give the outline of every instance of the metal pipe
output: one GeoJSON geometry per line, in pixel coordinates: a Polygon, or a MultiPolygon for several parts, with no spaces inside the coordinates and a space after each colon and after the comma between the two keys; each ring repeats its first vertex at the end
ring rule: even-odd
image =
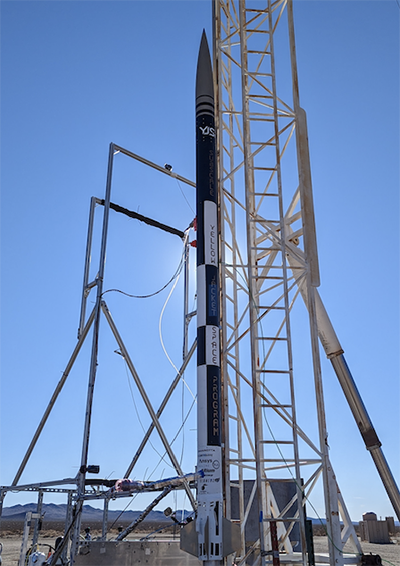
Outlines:
{"type": "Polygon", "coordinates": [[[175,178],[179,181],[183,182],[195,188],[197,186],[194,182],[187,179],[175,173],[170,170],[165,168],[158,165],[153,162],[117,145],[113,145],[116,152],[120,152],[130,157],[167,175],[173,178],[175,178]]]}
{"type": "MultiPolygon", "coordinates": [[[[400,492],[398,487],[381,448],[381,443],[374,428],[362,399],[343,354],[343,350],[317,289],[315,291],[315,305],[319,339],[328,358],[331,362],[344,394],[364,441],[366,447],[369,451],[397,516],[400,521],[400,492]]],[[[303,299],[308,309],[308,295],[304,280],[301,276],[301,272],[298,268],[303,265],[299,259],[301,255],[301,250],[296,249],[296,256],[291,252],[288,256],[289,263],[293,270],[293,274],[298,284],[303,299]]]]}
{"type": "Polygon", "coordinates": [[[116,537],[115,541],[121,541],[133,531],[146,517],[155,506],[166,496],[171,492],[173,486],[167,486],[160,495],[155,498],[146,508],[137,519],[136,519],[123,531],[116,537]]]}
{"type": "MultiPolygon", "coordinates": [[[[310,268],[310,285],[319,284],[318,261],[315,232],[310,165],[308,151],[308,141],[306,137],[301,154],[299,147],[300,135],[296,139],[296,145],[298,153],[298,165],[300,184],[300,192],[302,200],[302,214],[306,215],[305,207],[308,212],[303,220],[304,232],[306,224],[310,233],[307,244],[305,236],[304,243],[307,250],[307,255],[310,268]]],[[[290,382],[290,392],[293,422],[296,423],[296,417],[295,394],[293,372],[293,357],[291,345],[291,335],[290,312],[287,270],[286,229],[282,196],[279,200],[280,231],[282,236],[281,249],[282,259],[284,300],[286,333],[288,346],[287,350],[290,382]]],[[[275,60],[275,53],[272,10],[272,2],[269,0],[269,25],[271,60],[271,68],[273,91],[274,132],[277,173],[278,193],[282,195],[282,181],[280,138],[278,119],[278,111],[275,60]]],[[[303,502],[303,494],[301,486],[301,473],[297,429],[297,425],[293,430],[293,449],[295,464],[295,476],[297,503],[299,518],[299,527],[303,564],[306,560],[306,550],[305,517],[303,502]]],[[[291,33],[294,29],[291,11],[291,0],[288,0],[288,10],[289,42],[294,44],[294,37],[291,33]]],[[[292,73],[296,71],[296,58],[291,56],[292,73]]],[[[312,356],[315,362],[314,371],[319,365],[319,357],[312,356]]],[[[295,96],[294,104],[295,114],[299,113],[295,96]]],[[[286,545],[289,541],[289,532],[285,534],[286,545]]],[[[273,536],[271,530],[270,535],[272,544],[273,536]]],[[[298,116],[296,116],[296,125],[298,125],[298,116]]],[[[297,126],[295,134],[299,134],[297,126]]],[[[311,332],[311,342],[313,342],[312,331],[311,332]]],[[[284,510],[280,511],[284,516],[284,510]]]]}
{"type": "Polygon", "coordinates": [[[400,493],[398,487],[381,448],[382,445],[373,426],[347,364],[343,354],[341,354],[330,359],[353,415],[364,441],[366,448],[370,453],[394,510],[400,521],[400,493]]]}
{"type": "MultiPolygon", "coordinates": [[[[67,508],[65,521],[64,532],[64,540],[68,535],[69,527],[72,522],[72,513],[73,493],[71,492],[68,493],[67,504],[67,508]]],[[[66,543],[63,548],[61,553],[61,557],[65,564],[67,561],[68,543],[66,543]]]]}
{"type": "Polygon", "coordinates": [[[93,309],[92,313],[91,313],[75,348],[67,365],[62,377],[57,385],[55,390],[40,422],[31,442],[13,481],[12,486],[16,486],[24,470],[34,448],[37,442],[59,394],[61,391],[70,372],[82,346],[85,340],[89,330],[93,322],[95,310],[93,309]]]}
{"type": "MultiPolygon", "coordinates": [[[[104,313],[124,358],[133,377],[147,409],[158,432],[165,449],[169,456],[171,462],[180,476],[184,476],[178,461],[169,444],[162,427],[149,399],[142,383],[126,348],[113,320],[105,301],[102,301],[102,309],[104,313]]],[[[193,506],[195,506],[195,500],[187,482],[185,484],[185,490],[193,506]]]]}
{"type": "Polygon", "coordinates": [[[91,257],[91,252],[93,232],[94,217],[94,213],[97,201],[96,197],[91,197],[90,211],[89,216],[87,239],[85,259],[84,275],[83,280],[82,293],[81,308],[80,321],[78,331],[78,340],[80,337],[81,331],[84,326],[85,317],[86,309],[86,305],[88,293],[88,282],[91,257]]]}
{"type": "Polygon", "coordinates": [[[109,502],[109,498],[105,498],[104,501],[103,516],[102,531],[102,535],[101,539],[106,541],[106,537],[108,529],[108,518],[109,502]]]}
{"type": "Polygon", "coordinates": [[[1,519],[3,509],[3,505],[5,496],[7,492],[6,490],[2,489],[0,492],[0,517],[1,519]]]}
{"type": "MultiPolygon", "coordinates": [[[[167,392],[156,414],[157,418],[159,419],[170,398],[172,394],[179,382],[188,364],[196,349],[197,345],[197,339],[195,339],[178,373],[167,392]]],[[[125,477],[129,477],[133,469],[149,438],[155,427],[154,421],[152,422],[143,438],[141,443],[134,457],[125,474],[125,477]]]]}
{"type": "Polygon", "coordinates": [[[288,0],[287,7],[289,38],[291,66],[293,101],[296,120],[296,143],[300,190],[304,247],[310,271],[311,285],[317,288],[320,284],[319,267],[315,223],[313,198],[310,161],[307,128],[306,113],[300,106],[296,53],[295,42],[293,12],[293,5],[292,0],[288,0]]]}
{"type": "Polygon", "coordinates": [[[328,534],[329,559],[331,566],[343,566],[343,557],[341,539],[341,530],[339,518],[338,489],[332,467],[329,458],[329,448],[327,442],[327,433],[320,360],[318,338],[318,332],[315,301],[315,294],[318,290],[310,284],[311,275],[307,273],[308,283],[307,287],[308,293],[308,306],[312,347],[313,366],[317,408],[320,448],[322,455],[322,466],[326,519],[328,534]]]}
{"type": "Polygon", "coordinates": [[[81,512],[83,504],[83,496],[85,492],[85,483],[89,444],[91,419],[95,380],[96,378],[98,354],[99,331],[101,311],[101,305],[105,267],[106,250],[108,227],[110,204],[112,175],[113,167],[113,160],[115,148],[112,142],[109,147],[109,151],[107,175],[101,244],[99,266],[97,281],[97,293],[96,304],[94,309],[95,313],[93,332],[92,347],[87,396],[84,430],[82,445],[81,464],[77,479],[78,497],[76,508],[76,518],[71,549],[71,563],[73,564],[75,556],[78,550],[81,520],[81,512]]]}
{"type": "MultiPolygon", "coordinates": [[[[37,482],[30,484],[3,486],[3,489],[6,491],[20,492],[21,491],[29,491],[33,490],[35,491],[39,491],[44,488],[49,488],[53,486],[68,485],[74,485],[77,481],[77,477],[70,477],[72,478],[67,478],[60,480],[55,480],[44,482],[37,482]]],[[[70,490],[64,490],[60,492],[67,492],[70,490]]],[[[43,490],[46,491],[46,489],[43,490]]]]}
{"type": "Polygon", "coordinates": [[[38,497],[37,508],[36,512],[38,516],[38,517],[35,522],[34,529],[34,531],[32,541],[32,548],[33,546],[34,548],[38,541],[39,533],[39,528],[42,514],[43,500],[43,492],[41,489],[38,493],[38,497]]]}

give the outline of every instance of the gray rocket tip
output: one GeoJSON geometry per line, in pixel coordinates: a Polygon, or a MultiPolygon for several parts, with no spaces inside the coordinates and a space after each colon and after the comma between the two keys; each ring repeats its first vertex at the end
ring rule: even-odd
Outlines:
{"type": "Polygon", "coordinates": [[[214,115],[214,99],[213,76],[210,54],[206,35],[203,29],[198,58],[196,80],[196,115],[202,114],[204,113],[214,115]]]}

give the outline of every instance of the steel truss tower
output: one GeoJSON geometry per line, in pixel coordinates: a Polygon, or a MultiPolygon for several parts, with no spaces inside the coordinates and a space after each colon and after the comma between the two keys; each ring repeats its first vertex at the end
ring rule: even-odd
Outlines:
{"type": "MultiPolygon", "coordinates": [[[[306,515],[315,487],[323,490],[329,543],[329,559],[316,556],[316,562],[340,566],[344,563],[342,548],[347,539],[354,544],[353,562],[358,562],[362,551],[339,490],[329,458],[319,353],[319,339],[332,363],[366,445],[373,458],[396,513],[400,520],[400,494],[381,450],[381,446],[344,359],[342,349],[318,294],[319,276],[307,134],[306,117],[299,100],[292,7],[292,0],[214,0],[214,69],[219,170],[221,245],[221,315],[224,448],[223,452],[225,516],[240,526],[241,547],[234,557],[237,566],[312,562],[312,548],[308,540],[306,515]],[[309,367],[296,364],[295,348],[300,332],[292,313],[300,295],[307,307],[309,328],[301,324],[300,349],[312,352],[309,367]],[[301,418],[306,382],[311,384],[306,418],[301,418]],[[296,412],[296,397],[304,394],[296,412]]],[[[38,491],[37,519],[41,514],[43,493],[56,492],[68,495],[66,533],[72,532],[71,561],[77,554],[80,541],[81,512],[85,500],[104,499],[103,540],[107,533],[108,503],[116,494],[111,490],[96,492],[86,475],[94,466],[87,465],[101,316],[105,317],[151,419],[150,424],[124,475],[131,475],[154,430],[178,475],[153,502],[155,506],[179,481],[194,510],[197,504],[192,491],[196,474],[185,475],[160,420],[196,349],[196,340],[189,348],[188,327],[196,313],[188,310],[189,250],[188,229],[184,233],[148,218],[148,223],[180,236],[185,244],[184,339],[183,362],[157,410],[153,405],[106,304],[103,291],[109,212],[111,208],[132,218],[146,218],[111,202],[111,187],[115,155],[122,154],[192,187],[196,184],[115,144],[110,144],[105,200],[92,197],[89,221],[78,341],[35,433],[11,486],[1,486],[0,509],[7,491],[38,491]],[[19,486],[20,478],[79,353],[93,326],[92,345],[81,461],[77,477],[19,486]],[[98,270],[94,281],[89,279],[95,209],[98,204],[104,207],[98,270]],[[88,316],[86,310],[90,291],[96,292],[95,306],[88,316]]],[[[58,551],[65,559],[70,538],[65,537],[65,547],[58,551]]],[[[25,559],[26,547],[21,549],[21,560],[25,559]]],[[[37,542],[38,530],[34,532],[33,545],[37,542]]],[[[116,540],[126,537],[126,530],[116,540]]]]}
{"type": "Polygon", "coordinates": [[[342,545],[351,536],[356,552],[360,549],[339,491],[329,458],[320,365],[316,305],[319,276],[305,111],[300,107],[298,88],[292,6],[292,0],[239,1],[219,0],[214,2],[214,67],[217,97],[221,232],[222,284],[222,348],[224,395],[226,513],[228,518],[241,521],[241,557],[254,552],[262,565],[277,550],[270,530],[277,528],[279,550],[285,551],[286,561],[290,562],[301,547],[304,563],[307,550],[305,508],[309,495],[322,477],[331,564],[343,564],[342,545]],[[291,311],[300,292],[306,298],[309,316],[309,333],[312,355],[311,370],[293,366],[291,311]],[[313,381],[316,422],[316,436],[319,440],[314,443],[297,420],[295,397],[302,381],[309,378],[313,381]],[[341,531],[339,511],[346,527],[341,531]],[[254,516],[258,531],[254,535],[254,516]]]}

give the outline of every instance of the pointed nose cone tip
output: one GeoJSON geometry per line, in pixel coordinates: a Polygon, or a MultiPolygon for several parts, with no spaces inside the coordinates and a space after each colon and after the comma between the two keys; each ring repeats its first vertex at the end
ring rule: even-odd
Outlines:
{"type": "Polygon", "coordinates": [[[211,113],[210,105],[214,106],[214,99],[213,76],[210,54],[206,35],[204,29],[203,31],[200,46],[197,65],[196,84],[196,114],[202,113],[208,109],[207,113],[211,113]]]}

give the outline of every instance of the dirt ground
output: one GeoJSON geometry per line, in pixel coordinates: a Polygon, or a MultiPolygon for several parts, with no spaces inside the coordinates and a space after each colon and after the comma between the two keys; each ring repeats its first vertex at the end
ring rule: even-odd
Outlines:
{"type": "MultiPolygon", "coordinates": [[[[380,555],[382,562],[382,566],[400,566],[400,534],[395,537],[391,537],[392,543],[390,544],[374,544],[363,541],[360,542],[362,550],[364,554],[369,554],[380,555]]],[[[314,536],[314,549],[316,554],[321,553],[328,553],[328,540],[326,536],[314,536]]],[[[344,548],[344,553],[352,554],[353,550],[348,542],[344,548]]]]}
{"type": "MultiPolygon", "coordinates": [[[[382,566],[400,566],[400,534],[396,538],[392,538],[392,544],[380,545],[362,542],[361,545],[364,554],[378,554],[382,560],[382,566]]],[[[1,555],[2,561],[2,566],[17,566],[21,547],[21,535],[9,533],[2,533],[0,540],[3,545],[3,550],[1,555]]],[[[55,531],[45,531],[39,539],[39,550],[47,554],[49,544],[54,547],[55,540],[59,534],[55,531]]],[[[314,546],[316,554],[328,552],[328,541],[326,536],[314,536],[314,546]]],[[[347,543],[345,547],[345,552],[352,552],[347,543]]],[[[97,536],[101,532],[93,530],[93,537],[97,536]]]]}

